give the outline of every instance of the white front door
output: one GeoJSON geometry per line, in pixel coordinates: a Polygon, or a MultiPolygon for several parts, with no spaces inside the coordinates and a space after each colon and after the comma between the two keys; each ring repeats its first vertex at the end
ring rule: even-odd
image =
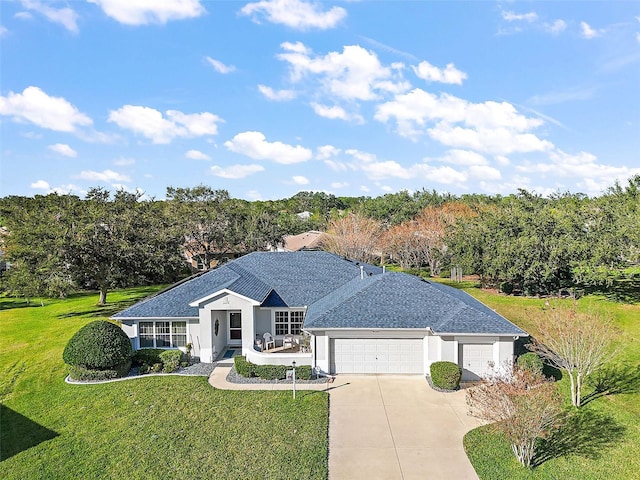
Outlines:
{"type": "Polygon", "coordinates": [[[331,340],[331,363],[330,368],[332,373],[416,373],[420,374],[424,373],[424,360],[423,339],[343,339],[337,338],[331,340]]]}
{"type": "Polygon", "coordinates": [[[229,345],[241,345],[242,335],[242,323],[241,312],[236,311],[234,312],[229,312],[228,333],[228,341],[229,345]]]}

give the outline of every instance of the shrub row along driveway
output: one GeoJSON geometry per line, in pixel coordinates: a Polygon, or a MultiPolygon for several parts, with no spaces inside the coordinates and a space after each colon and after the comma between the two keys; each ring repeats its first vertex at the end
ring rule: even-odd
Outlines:
{"type": "Polygon", "coordinates": [[[453,393],[440,393],[431,389],[423,376],[411,375],[378,375],[356,376],[339,375],[330,387],[329,456],[329,476],[331,480],[383,479],[387,480],[398,479],[461,480],[478,478],[463,449],[463,437],[465,433],[481,424],[477,419],[467,416],[464,390],[453,393]]]}

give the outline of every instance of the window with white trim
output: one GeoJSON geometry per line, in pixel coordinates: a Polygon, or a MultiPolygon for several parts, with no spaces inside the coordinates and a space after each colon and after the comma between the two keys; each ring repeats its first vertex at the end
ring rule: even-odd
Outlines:
{"type": "Polygon", "coordinates": [[[140,348],[176,348],[186,346],[187,342],[187,321],[148,321],[146,322],[139,322],[139,342],[140,348]]]}
{"type": "Polygon", "coordinates": [[[304,311],[274,311],[274,325],[275,335],[283,335],[290,334],[297,335],[301,333],[302,326],[304,318],[304,311]]]}

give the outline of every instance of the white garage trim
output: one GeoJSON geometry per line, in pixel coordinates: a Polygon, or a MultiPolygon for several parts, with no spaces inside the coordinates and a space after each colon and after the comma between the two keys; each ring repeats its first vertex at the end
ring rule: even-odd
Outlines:
{"type": "Polygon", "coordinates": [[[331,338],[330,343],[330,369],[331,373],[407,373],[424,374],[424,338],[401,339],[397,338],[331,338]]]}

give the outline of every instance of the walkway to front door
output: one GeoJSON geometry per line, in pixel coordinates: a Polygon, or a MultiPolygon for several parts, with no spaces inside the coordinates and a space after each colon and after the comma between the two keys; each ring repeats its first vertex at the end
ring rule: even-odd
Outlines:
{"type": "Polygon", "coordinates": [[[472,417],[467,416],[464,390],[453,393],[440,393],[430,389],[423,375],[374,375],[360,376],[338,375],[330,391],[329,460],[329,480],[383,479],[388,480],[430,479],[461,480],[478,478],[463,449],[462,440],[465,433],[482,423],[472,417]]]}

